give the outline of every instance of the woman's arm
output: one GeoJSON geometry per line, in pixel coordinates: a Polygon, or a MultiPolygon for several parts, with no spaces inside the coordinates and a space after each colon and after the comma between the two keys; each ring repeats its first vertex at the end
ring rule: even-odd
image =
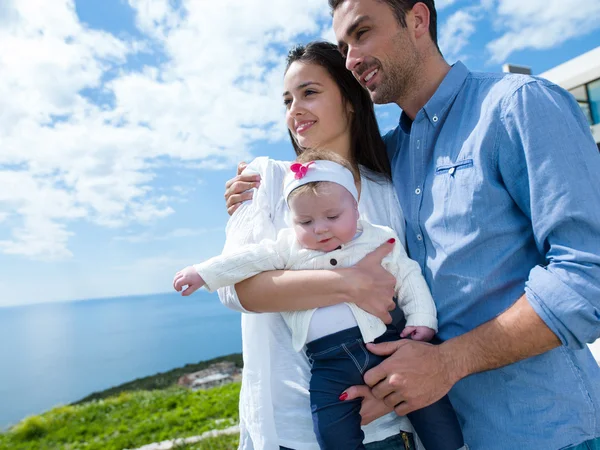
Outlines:
{"type": "Polygon", "coordinates": [[[340,270],[283,270],[264,272],[234,285],[243,308],[253,312],[277,312],[303,310],[334,305],[345,301],[352,296],[352,285],[343,279],[348,276],[345,268],[340,270]]]}
{"type": "MultiPolygon", "coordinates": [[[[395,280],[381,265],[381,261],[393,248],[391,244],[386,244],[352,268],[333,270],[295,271],[275,271],[261,273],[232,287],[219,289],[219,296],[223,304],[232,309],[247,313],[278,312],[308,309],[328,306],[344,302],[352,302],[388,323],[392,320],[388,312],[395,306],[393,301],[395,280]]],[[[275,239],[277,231],[272,219],[277,212],[275,207],[282,196],[281,188],[287,167],[284,163],[258,157],[247,168],[241,176],[259,176],[262,181],[258,190],[254,189],[251,198],[238,205],[227,226],[227,237],[223,254],[229,253],[243,245],[259,243],[262,239],[275,239]]],[[[228,182],[226,195],[231,193],[232,183],[228,182]]]]}
{"type": "Polygon", "coordinates": [[[235,285],[236,290],[240,303],[245,310],[253,312],[278,312],[300,310],[329,306],[344,302],[351,302],[370,313],[378,317],[385,323],[391,323],[391,317],[389,313],[396,306],[393,300],[395,279],[381,264],[382,259],[393,250],[394,243],[385,243],[367,256],[353,267],[334,270],[272,271],[262,273],[235,285]]]}

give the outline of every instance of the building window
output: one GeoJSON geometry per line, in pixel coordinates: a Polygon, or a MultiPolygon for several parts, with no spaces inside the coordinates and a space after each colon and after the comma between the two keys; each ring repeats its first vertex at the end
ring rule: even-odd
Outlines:
{"type": "Polygon", "coordinates": [[[599,79],[587,84],[588,103],[590,111],[591,125],[600,124],[600,79],[599,79]]]}
{"type": "Polygon", "coordinates": [[[588,93],[587,87],[586,85],[582,85],[574,88],[569,91],[575,98],[583,111],[590,125],[593,125],[593,121],[588,93]]]}

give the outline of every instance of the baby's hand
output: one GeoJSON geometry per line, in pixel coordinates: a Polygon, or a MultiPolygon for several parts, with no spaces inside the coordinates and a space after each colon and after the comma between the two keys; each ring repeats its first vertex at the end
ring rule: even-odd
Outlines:
{"type": "Polygon", "coordinates": [[[182,293],[183,296],[188,296],[190,295],[203,286],[204,286],[205,282],[193,266],[189,266],[176,273],[173,282],[173,286],[176,291],[181,292],[184,286],[188,286],[182,293]]]}
{"type": "Polygon", "coordinates": [[[435,330],[424,326],[406,326],[400,335],[403,339],[409,337],[413,340],[420,341],[429,341],[433,338],[435,334],[435,330]]]}

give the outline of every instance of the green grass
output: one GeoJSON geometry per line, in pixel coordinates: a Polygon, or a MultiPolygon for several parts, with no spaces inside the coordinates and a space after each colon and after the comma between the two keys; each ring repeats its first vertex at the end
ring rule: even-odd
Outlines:
{"type": "Polygon", "coordinates": [[[213,438],[206,439],[198,443],[190,445],[185,445],[176,447],[177,450],[237,450],[239,441],[238,434],[234,435],[225,435],[213,438]]]}
{"type": "Polygon", "coordinates": [[[183,375],[205,369],[211,365],[220,362],[229,361],[234,362],[237,367],[241,368],[243,364],[242,354],[233,354],[194,364],[188,364],[184,367],[142,378],[108,389],[104,391],[92,394],[72,404],[79,404],[88,402],[94,400],[112,397],[123,392],[142,390],[157,390],[166,388],[177,383],[178,379],[183,375]]]}
{"type": "MultiPolygon", "coordinates": [[[[193,391],[173,385],[160,390],[122,392],[117,395],[102,399],[55,408],[41,415],[28,417],[0,436],[0,450],[115,450],[132,449],[153,442],[199,435],[208,430],[226,428],[238,423],[238,404],[240,384],[234,383],[205,391],[193,391]]],[[[186,450],[224,450],[237,448],[238,435],[227,435],[205,440],[196,444],[177,447],[186,450]]]]}

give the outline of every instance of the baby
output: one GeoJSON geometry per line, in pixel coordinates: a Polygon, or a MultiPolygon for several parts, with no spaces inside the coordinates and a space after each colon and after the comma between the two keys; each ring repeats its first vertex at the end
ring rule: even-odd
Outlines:
{"type": "MultiPolygon", "coordinates": [[[[357,183],[360,176],[346,160],[333,153],[311,150],[303,153],[291,167],[285,180],[284,194],[291,213],[293,228],[281,229],[275,241],[265,240],[257,244],[244,246],[229,254],[218,256],[178,272],[173,282],[177,292],[187,285],[189,294],[203,286],[210,291],[237,283],[261,272],[275,270],[329,269],[352,266],[386,241],[393,242],[398,238],[391,228],[373,225],[359,217],[357,183]]],[[[387,326],[379,319],[350,302],[333,306],[281,313],[290,330],[294,349],[300,352],[304,347],[311,365],[310,396],[314,427],[321,448],[362,449],[364,435],[360,427],[360,401],[340,401],[340,394],[350,386],[364,384],[363,374],[385,358],[370,353],[366,348],[365,343],[398,340],[398,330],[387,326]]],[[[381,263],[397,279],[395,288],[398,304],[406,317],[406,325],[400,336],[429,342],[437,330],[436,307],[418,265],[408,257],[402,245],[395,245],[393,251],[381,263]]],[[[453,426],[456,421],[453,410],[446,405],[436,410],[435,404],[422,410],[415,420],[409,415],[418,434],[432,432],[431,428],[423,429],[419,424],[444,422],[444,415],[451,414],[449,421],[453,426]],[[422,413],[426,409],[432,417],[422,420],[422,413]]],[[[456,449],[462,446],[450,444],[437,449],[456,449]]]]}

